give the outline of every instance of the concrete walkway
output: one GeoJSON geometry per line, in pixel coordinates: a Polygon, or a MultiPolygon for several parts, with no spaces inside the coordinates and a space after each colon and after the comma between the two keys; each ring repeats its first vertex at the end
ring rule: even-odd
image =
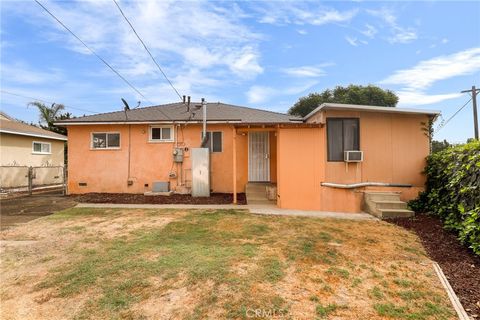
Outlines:
{"type": "Polygon", "coordinates": [[[351,213],[337,212],[315,211],[294,210],[288,209],[280,209],[275,207],[271,208],[265,208],[253,207],[248,210],[253,214],[269,215],[290,216],[304,217],[327,218],[339,219],[354,220],[378,220],[378,218],[366,213],[351,213]]]}
{"type": "Polygon", "coordinates": [[[352,213],[336,212],[312,211],[281,209],[271,205],[235,205],[231,204],[225,205],[200,205],[178,204],[108,204],[86,203],[80,203],[75,207],[80,208],[113,208],[136,209],[215,209],[223,209],[246,210],[253,214],[264,215],[291,216],[304,217],[325,218],[354,220],[379,220],[375,217],[366,213],[352,213]]]}

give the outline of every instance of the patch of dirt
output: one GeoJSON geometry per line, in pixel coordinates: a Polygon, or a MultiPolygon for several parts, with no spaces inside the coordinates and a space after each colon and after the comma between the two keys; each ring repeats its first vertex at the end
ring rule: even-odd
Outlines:
{"type": "Polygon", "coordinates": [[[0,262],[1,287],[0,292],[1,305],[0,312],[0,319],[67,319],[80,312],[89,300],[98,293],[92,292],[84,292],[78,295],[73,299],[58,298],[58,293],[51,289],[40,289],[36,287],[54,270],[80,258],[82,250],[78,248],[95,248],[99,241],[116,237],[128,236],[137,229],[146,230],[150,228],[161,228],[186,213],[181,211],[165,213],[161,210],[156,210],[156,214],[151,210],[118,210],[113,213],[105,213],[105,215],[94,215],[80,216],[58,221],[45,217],[2,231],[0,235],[0,251],[2,258],[0,262]]]}
{"type": "MultiPolygon", "coordinates": [[[[224,318],[244,318],[244,309],[261,308],[265,311],[287,308],[289,316],[296,319],[312,319],[319,315],[316,308],[333,304],[339,308],[327,316],[332,319],[386,319],[374,310],[373,304],[391,302],[399,306],[407,304],[416,308],[416,303],[422,304],[431,300],[430,296],[438,296],[437,306],[449,308],[448,298],[433,270],[431,261],[423,250],[416,235],[397,226],[380,221],[351,221],[251,215],[247,214],[224,214],[218,221],[196,211],[140,210],[100,210],[96,213],[78,211],[79,215],[56,220],[49,216],[3,232],[0,237],[8,242],[22,239],[33,241],[29,246],[8,246],[3,247],[0,275],[2,279],[0,319],[49,319],[70,318],[88,308],[88,302],[101,298],[102,292],[99,284],[93,284],[77,295],[63,298],[52,288],[38,289],[37,285],[51,276],[50,272],[79,259],[85,247],[100,248],[103,240],[118,237],[128,240],[132,231],[156,230],[186,214],[199,214],[193,219],[187,219],[186,224],[198,222],[207,234],[219,234],[218,241],[224,241],[234,249],[249,243],[253,249],[251,255],[237,255],[230,262],[224,279],[203,279],[197,282],[189,282],[189,276],[180,269],[176,275],[155,276],[146,279],[149,285],[143,289],[141,299],[120,312],[120,317],[137,319],[224,318]],[[425,295],[414,302],[399,301],[398,293],[414,289],[425,295]],[[372,298],[370,292],[377,286],[384,296],[378,299],[372,298]],[[409,288],[396,285],[397,278],[406,282],[409,288]]],[[[139,251],[138,259],[156,260],[163,253],[159,251],[139,251]]],[[[191,246],[192,241],[188,239],[182,245],[191,246]]],[[[207,242],[213,248],[222,244],[207,242]]],[[[208,254],[208,259],[217,259],[208,254]]],[[[196,236],[202,237],[203,231],[196,236]]]]}
{"type": "Polygon", "coordinates": [[[441,220],[434,216],[423,214],[419,214],[413,218],[396,219],[390,220],[390,222],[415,232],[420,239],[429,256],[439,264],[452,287],[469,315],[477,315],[480,319],[480,257],[475,255],[473,252],[459,242],[456,235],[444,229],[441,220]]]}
{"type": "MultiPolygon", "coordinates": [[[[419,290],[439,295],[448,306],[449,301],[439,280],[435,277],[431,260],[427,257],[415,235],[399,228],[381,221],[342,221],[325,219],[314,230],[318,233],[330,234],[332,238],[325,236],[324,242],[316,244],[320,252],[336,252],[336,259],[326,264],[317,256],[307,258],[301,262],[296,264],[295,268],[288,268],[282,281],[272,286],[261,285],[263,290],[278,294],[289,302],[289,313],[305,320],[315,313],[315,307],[319,304],[325,306],[333,303],[339,307],[336,313],[328,318],[337,319],[383,319],[373,310],[372,305],[381,301],[371,297],[370,292],[375,287],[384,292],[390,292],[394,294],[404,289],[393,283],[396,278],[405,278],[412,282],[419,290]],[[331,272],[339,268],[347,274],[331,272]],[[313,297],[319,301],[312,301],[313,297]],[[355,279],[359,281],[356,285],[355,279]]],[[[290,239],[295,236],[288,230],[277,230],[280,239],[290,239]]],[[[394,302],[401,304],[402,300],[394,302]]]]}
{"type": "MultiPolygon", "coordinates": [[[[214,284],[210,281],[194,286],[182,286],[183,281],[177,279],[176,286],[163,292],[159,287],[156,291],[160,294],[152,294],[149,298],[138,303],[131,307],[130,310],[133,314],[139,318],[154,319],[185,319],[192,313],[196,305],[200,304],[203,299],[208,299],[205,294],[210,291],[214,284]]],[[[163,281],[159,284],[165,286],[163,281]]]]}
{"type": "Polygon", "coordinates": [[[69,197],[63,196],[56,194],[41,194],[29,196],[21,196],[4,199],[0,199],[0,226],[2,231],[10,227],[36,219],[40,217],[52,214],[53,212],[63,210],[75,206],[76,204],[75,200],[69,197]]]}
{"type": "MultiPolygon", "coordinates": [[[[159,195],[151,196],[146,196],[142,194],[103,193],[86,193],[88,194],[76,195],[70,195],[69,197],[74,201],[86,203],[103,203],[126,204],[231,204],[233,201],[233,195],[226,193],[213,193],[208,197],[192,197],[191,195],[173,194],[169,196],[163,196],[159,195]]],[[[238,193],[237,198],[238,204],[242,205],[246,205],[246,198],[244,193],[238,193]]]]}

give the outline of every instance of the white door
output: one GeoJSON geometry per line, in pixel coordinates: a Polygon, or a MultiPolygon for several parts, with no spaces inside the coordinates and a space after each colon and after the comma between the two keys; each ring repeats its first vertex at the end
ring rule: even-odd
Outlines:
{"type": "Polygon", "coordinates": [[[270,181],[270,165],[269,142],[269,132],[249,132],[249,146],[248,150],[249,170],[249,181],[253,182],[257,182],[264,181],[262,182],[270,181]]]}

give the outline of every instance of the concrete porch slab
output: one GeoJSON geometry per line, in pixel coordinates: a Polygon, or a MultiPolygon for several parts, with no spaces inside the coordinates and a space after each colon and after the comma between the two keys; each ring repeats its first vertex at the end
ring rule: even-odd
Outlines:
{"type": "Polygon", "coordinates": [[[353,220],[379,220],[379,219],[369,214],[365,213],[353,213],[337,212],[315,211],[293,210],[289,209],[269,208],[260,208],[249,208],[249,211],[253,214],[268,215],[291,216],[303,217],[326,218],[338,219],[353,220]]]}

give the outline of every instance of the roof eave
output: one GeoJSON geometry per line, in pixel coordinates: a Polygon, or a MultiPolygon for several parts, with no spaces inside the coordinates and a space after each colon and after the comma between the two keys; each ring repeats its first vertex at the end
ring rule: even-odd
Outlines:
{"type": "Polygon", "coordinates": [[[408,114],[423,114],[432,116],[436,117],[440,114],[439,110],[416,109],[406,108],[389,107],[377,106],[355,105],[343,104],[335,104],[323,103],[303,118],[305,120],[309,119],[312,116],[322,110],[337,110],[354,111],[377,112],[393,113],[408,114]]]}
{"type": "Polygon", "coordinates": [[[65,135],[64,139],[63,137],[57,137],[39,134],[23,132],[15,131],[10,130],[0,129],[0,133],[4,133],[16,135],[27,136],[40,138],[56,140],[67,141],[68,139],[65,135]]]}

